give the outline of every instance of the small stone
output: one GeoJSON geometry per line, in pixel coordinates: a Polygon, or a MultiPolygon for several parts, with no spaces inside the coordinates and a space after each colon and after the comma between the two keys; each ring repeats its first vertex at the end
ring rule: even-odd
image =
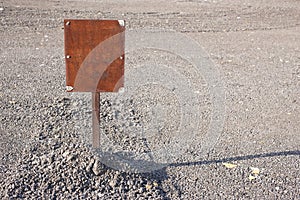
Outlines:
{"type": "Polygon", "coordinates": [[[102,193],[98,193],[97,196],[100,198],[104,197],[106,195],[102,193]]]}
{"type": "Polygon", "coordinates": [[[145,190],[151,190],[152,186],[151,184],[146,184],[145,188],[147,189],[145,190]]]}
{"type": "Polygon", "coordinates": [[[67,162],[73,159],[75,157],[73,155],[69,155],[66,159],[67,162]]]}
{"type": "Polygon", "coordinates": [[[47,163],[48,161],[47,157],[44,155],[41,157],[41,164],[43,165],[47,163]]]}
{"type": "Polygon", "coordinates": [[[257,178],[257,175],[254,175],[254,176],[250,174],[248,178],[249,178],[250,182],[251,181],[257,178]]]}
{"type": "Polygon", "coordinates": [[[92,169],[93,173],[97,176],[101,174],[103,171],[103,167],[100,163],[99,161],[95,161],[92,169]]]}
{"type": "Polygon", "coordinates": [[[253,167],[249,168],[252,170],[252,173],[258,175],[260,172],[259,168],[253,167]]]}
{"type": "Polygon", "coordinates": [[[113,188],[116,186],[117,182],[114,178],[113,181],[112,179],[109,183],[109,185],[113,188]]]}
{"type": "Polygon", "coordinates": [[[54,160],[54,155],[50,155],[48,159],[48,162],[51,164],[54,160]]]}
{"type": "Polygon", "coordinates": [[[93,158],[92,158],[89,163],[87,167],[86,166],[86,171],[89,172],[91,171],[91,167],[92,168],[95,161],[93,158]]]}
{"type": "Polygon", "coordinates": [[[68,156],[70,152],[68,150],[66,151],[62,154],[63,157],[67,157],[68,156]]]}
{"type": "Polygon", "coordinates": [[[4,11],[4,8],[2,7],[1,6],[0,11],[4,11]]]}
{"type": "Polygon", "coordinates": [[[10,104],[15,104],[17,102],[14,100],[9,101],[10,104]]]}
{"type": "Polygon", "coordinates": [[[237,166],[237,165],[232,163],[222,163],[225,167],[230,169],[238,167],[237,166]]]}
{"type": "Polygon", "coordinates": [[[128,187],[129,186],[135,185],[134,184],[132,180],[128,180],[127,183],[128,187]]]}
{"type": "Polygon", "coordinates": [[[138,191],[138,193],[142,194],[145,190],[143,189],[145,188],[139,188],[138,191]]]}
{"type": "Polygon", "coordinates": [[[95,186],[97,188],[101,187],[100,186],[100,181],[96,181],[95,186]]]}
{"type": "Polygon", "coordinates": [[[38,159],[36,159],[32,161],[32,164],[35,165],[39,165],[40,164],[40,160],[38,159]]]}
{"type": "Polygon", "coordinates": [[[68,186],[67,189],[70,193],[72,191],[74,187],[72,186],[68,186]]]}

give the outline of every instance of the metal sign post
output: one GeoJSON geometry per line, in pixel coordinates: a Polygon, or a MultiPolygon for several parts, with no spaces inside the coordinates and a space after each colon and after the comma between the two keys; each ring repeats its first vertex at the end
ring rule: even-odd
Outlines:
{"type": "Polygon", "coordinates": [[[64,22],[64,27],[66,70],[66,76],[67,92],[92,92],[93,126],[93,140],[92,145],[96,148],[100,148],[100,131],[99,127],[100,119],[100,92],[117,92],[124,84],[124,56],[125,34],[125,22],[122,20],[72,20],[66,19],[64,22]]]}
{"type": "Polygon", "coordinates": [[[92,131],[93,129],[92,145],[93,147],[98,148],[100,147],[100,128],[99,130],[100,124],[100,92],[93,92],[92,95],[92,131]]]}

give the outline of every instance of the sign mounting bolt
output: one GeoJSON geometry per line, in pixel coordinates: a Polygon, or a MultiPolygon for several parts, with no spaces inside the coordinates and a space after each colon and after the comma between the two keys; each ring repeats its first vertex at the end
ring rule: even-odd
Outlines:
{"type": "Polygon", "coordinates": [[[69,92],[73,90],[73,87],[71,86],[66,86],[66,90],[69,92]]]}
{"type": "Polygon", "coordinates": [[[118,20],[119,25],[121,26],[125,26],[125,21],[123,20],[118,20]]]}

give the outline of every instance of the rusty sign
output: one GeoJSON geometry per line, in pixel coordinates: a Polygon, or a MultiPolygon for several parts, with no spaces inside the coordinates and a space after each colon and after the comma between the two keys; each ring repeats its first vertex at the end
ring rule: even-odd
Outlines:
{"type": "Polygon", "coordinates": [[[125,34],[125,25],[123,20],[83,20],[65,19],[64,22],[65,54],[66,64],[66,83],[68,92],[116,92],[119,88],[123,87],[124,81],[124,56],[125,34]]]}
{"type": "Polygon", "coordinates": [[[92,111],[93,135],[92,146],[96,148],[100,148],[100,131],[99,127],[100,121],[100,92],[117,92],[124,84],[124,64],[125,26],[124,20],[77,20],[65,19],[64,22],[65,54],[66,64],[66,76],[67,92],[92,92],[92,111]]]}

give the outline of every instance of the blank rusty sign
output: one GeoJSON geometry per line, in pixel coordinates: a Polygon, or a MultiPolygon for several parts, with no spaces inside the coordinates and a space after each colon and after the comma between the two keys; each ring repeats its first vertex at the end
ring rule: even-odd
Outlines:
{"type": "Polygon", "coordinates": [[[67,91],[72,92],[115,92],[119,90],[119,88],[123,87],[124,81],[124,56],[125,34],[125,25],[123,20],[78,20],[64,19],[64,27],[66,70],[66,77],[67,91]]]}

